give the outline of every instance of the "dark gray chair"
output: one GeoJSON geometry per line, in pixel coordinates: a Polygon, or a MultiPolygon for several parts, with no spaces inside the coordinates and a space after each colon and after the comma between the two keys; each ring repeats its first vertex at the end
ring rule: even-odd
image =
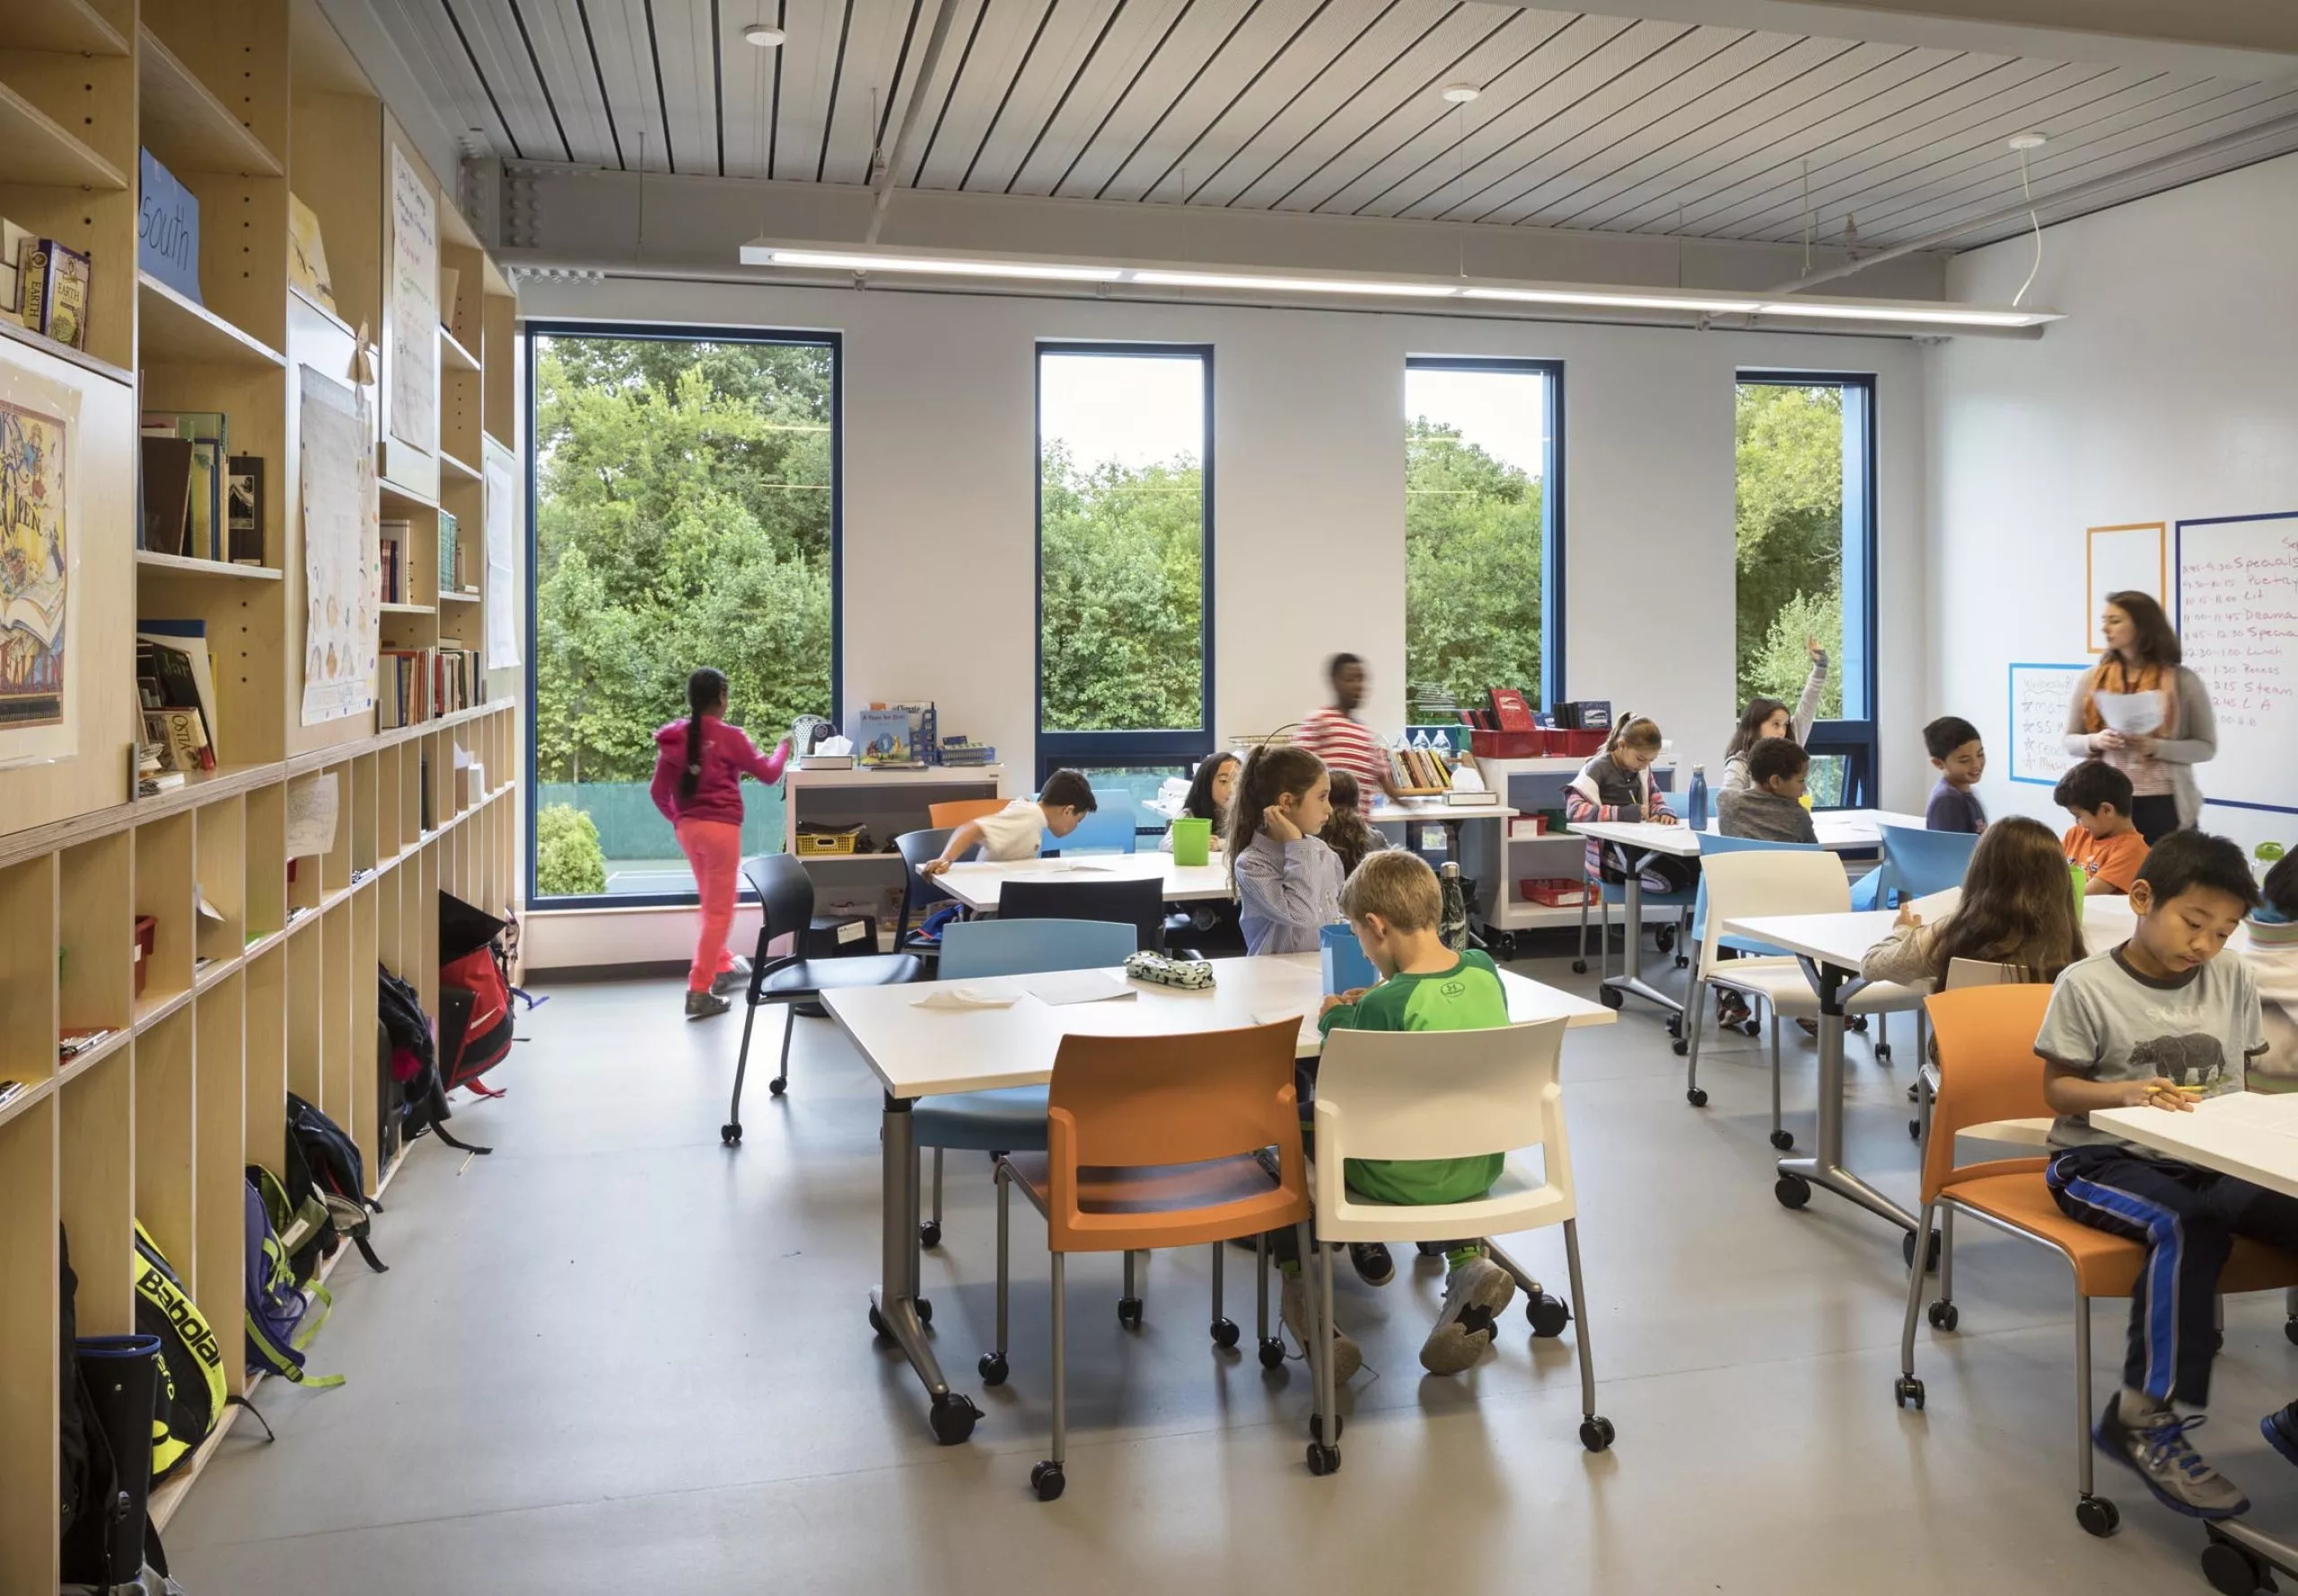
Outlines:
{"type": "Polygon", "coordinates": [[[1162,950],[1164,917],[1162,880],[1146,878],[1101,881],[1011,879],[1003,885],[996,912],[1001,919],[1049,918],[1117,922],[1136,927],[1138,950],[1156,951],[1162,950]]]}

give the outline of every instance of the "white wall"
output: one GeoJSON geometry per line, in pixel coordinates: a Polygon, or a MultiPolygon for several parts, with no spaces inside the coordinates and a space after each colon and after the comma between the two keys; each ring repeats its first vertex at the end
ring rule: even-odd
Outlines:
{"type": "MultiPolygon", "coordinates": [[[[2063,826],[2047,789],[2007,780],[2007,665],[2013,661],[2078,662],[2085,657],[2085,527],[2298,509],[2298,156],[2267,162],[2046,230],[2043,263],[2029,300],[2069,314],[2036,346],[1960,340],[1930,352],[1931,713],[1960,713],[1982,729],[1992,758],[1982,796],[1991,813],[2025,812],[2063,826]]],[[[2033,263],[2032,241],[2018,240],[1963,255],[1950,267],[1949,298],[2007,303],[2033,263]]],[[[2270,837],[2298,843],[2294,817],[2211,806],[2203,823],[2250,843],[2270,837]]],[[[2298,750],[2291,750],[2289,802],[2298,803],[2298,750]]],[[[2213,782],[2207,764],[2197,771],[2206,795],[2213,782]]]]}
{"type": "MultiPolygon", "coordinates": [[[[1686,758],[1716,764],[1736,714],[1733,666],[1733,373],[1752,365],[1870,373],[1878,375],[1883,794],[1897,808],[1917,802],[1929,774],[1911,748],[1925,711],[1923,359],[1908,341],[1452,319],[1403,315],[617,280],[531,283],[521,290],[525,316],[835,329],[845,335],[845,702],[924,693],[937,700],[943,728],[994,742],[1022,783],[1033,767],[1033,351],[1039,338],[1200,342],[1215,346],[1216,731],[1224,735],[1273,729],[1321,700],[1320,662],[1339,648],[1365,654],[1375,673],[1372,723],[1394,729],[1404,714],[1403,370],[1408,355],[1531,355],[1566,362],[1568,690],[1655,715],[1686,758]]],[[[2018,343],[2004,357],[2031,360],[2037,346],[2018,343]]]]}

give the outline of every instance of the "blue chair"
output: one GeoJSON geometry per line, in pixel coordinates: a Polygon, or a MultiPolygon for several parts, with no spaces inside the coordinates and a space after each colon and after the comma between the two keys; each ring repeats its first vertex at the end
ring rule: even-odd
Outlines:
{"type": "MultiPolygon", "coordinates": [[[[1138,932],[1131,923],[1057,919],[1001,919],[954,922],[943,930],[935,978],[947,981],[1119,966],[1137,950],[1138,932]]],[[[999,1153],[1047,1151],[1047,1088],[1032,1086],[923,1097],[913,1105],[913,1137],[917,1146],[933,1148],[930,1216],[920,1225],[921,1244],[927,1249],[938,1247],[941,1237],[944,1149],[999,1153]]]]}
{"type": "Polygon", "coordinates": [[[1855,889],[1855,908],[1889,908],[1897,907],[1900,896],[1921,897],[1961,885],[1978,839],[1978,834],[1932,830],[1885,825],[1880,828],[1883,845],[1881,864],[1860,885],[1875,882],[1868,901],[1861,902],[1861,893],[1855,889]]]}
{"type": "Polygon", "coordinates": [[[1097,810],[1084,817],[1078,828],[1066,837],[1055,837],[1049,830],[1041,834],[1041,854],[1072,855],[1083,853],[1134,853],[1138,844],[1132,793],[1120,789],[1093,789],[1097,810]]]}

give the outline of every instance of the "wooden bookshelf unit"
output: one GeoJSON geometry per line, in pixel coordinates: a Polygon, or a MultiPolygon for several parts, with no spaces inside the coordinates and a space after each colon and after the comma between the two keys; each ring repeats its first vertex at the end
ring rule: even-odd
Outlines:
{"type": "MultiPolygon", "coordinates": [[[[241,1219],[243,1164],[282,1164],[286,1092],[310,1098],[356,1138],[378,1189],[396,1168],[383,1131],[396,1089],[377,1055],[376,964],[407,978],[438,1013],[437,900],[447,891],[496,913],[518,907],[520,670],[481,671],[481,702],[383,731],[375,710],[307,723],[303,714],[308,591],[299,421],[308,373],[363,397],[378,453],[374,519],[408,520],[406,592],[375,623],[380,648],[485,650],[487,595],[438,591],[438,513],[449,510],[479,572],[489,507],[518,522],[522,505],[488,504],[482,464],[513,447],[516,300],[438,176],[427,168],[312,0],[0,0],[0,216],[92,259],[84,350],[0,325],[0,392],[69,393],[67,754],[13,761],[0,732],[0,1077],[24,1088],[0,1107],[0,1592],[53,1591],[58,1573],[58,1233],[69,1235],[82,1336],[132,1330],[132,1223],[151,1231],[220,1337],[232,1390],[246,1390],[241,1219]],[[261,459],[260,562],[245,565],[142,547],[141,417],[152,411],[226,413],[231,453],[261,459]],[[151,796],[136,796],[136,633],[145,620],[201,623],[214,677],[215,767],[151,796]],[[436,205],[437,328],[390,326],[391,174],[403,157],[436,205]],[[197,295],[137,269],[140,171],[145,149],[199,201],[197,295]],[[429,434],[389,413],[390,349],[412,337],[435,340],[429,434]],[[333,304],[290,280],[291,190],[320,220],[333,304]],[[290,861],[288,837],[311,784],[332,782],[338,814],[330,846],[290,861]],[[358,383],[360,329],[385,381],[358,383]],[[105,1034],[66,1057],[58,1038],[94,1028],[105,1034]],[[144,915],[156,923],[148,959],[133,929],[144,915]]],[[[162,1523],[231,1428],[233,1408],[190,1467],[153,1495],[162,1523]]]]}

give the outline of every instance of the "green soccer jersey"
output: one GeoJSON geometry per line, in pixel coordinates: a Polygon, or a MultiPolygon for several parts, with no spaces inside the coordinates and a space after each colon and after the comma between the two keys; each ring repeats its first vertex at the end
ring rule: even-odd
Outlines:
{"type": "MultiPolygon", "coordinates": [[[[1469,950],[1449,970],[1426,974],[1400,973],[1384,979],[1356,1004],[1336,1008],[1320,1019],[1320,1030],[1327,1034],[1337,1029],[1449,1031],[1504,1027],[1510,1022],[1505,993],[1493,961],[1481,951],[1469,950]]],[[[1348,1188],[1372,1201],[1412,1206],[1457,1203],[1482,1197],[1499,1177],[1504,1163],[1504,1151],[1456,1159],[1408,1161],[1348,1160],[1345,1173],[1348,1188]]]]}

